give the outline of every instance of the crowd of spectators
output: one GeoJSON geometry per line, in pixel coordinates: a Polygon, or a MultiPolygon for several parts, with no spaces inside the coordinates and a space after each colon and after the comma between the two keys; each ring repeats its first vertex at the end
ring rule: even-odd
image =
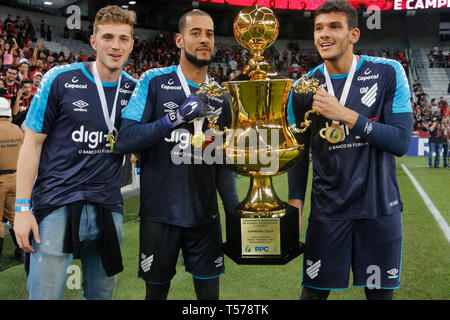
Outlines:
{"type": "Polygon", "coordinates": [[[52,28],[42,19],[38,27],[34,26],[31,20],[28,16],[23,19],[19,16],[13,18],[9,14],[4,21],[0,21],[0,88],[6,88],[8,93],[8,97],[11,101],[11,106],[13,113],[13,122],[20,126],[25,118],[27,112],[36,91],[44,74],[54,66],[95,59],[95,57],[87,57],[85,52],[81,51],[77,56],[72,52],[67,56],[62,52],[50,52],[39,43],[37,36],[39,35],[43,40],[52,41],[52,28]]]}
{"type": "Polygon", "coordinates": [[[413,82],[413,91],[414,95],[411,100],[414,118],[414,135],[421,137],[428,137],[429,139],[428,146],[429,144],[428,163],[429,167],[439,168],[439,159],[442,149],[443,155],[443,167],[448,167],[448,163],[450,139],[450,107],[447,101],[441,96],[438,101],[434,97],[430,97],[422,88],[419,79],[413,82]],[[433,154],[435,154],[435,162],[432,161],[433,154]]]}
{"type": "Polygon", "coordinates": [[[450,107],[447,101],[441,95],[439,98],[431,97],[426,93],[424,91],[419,80],[415,80],[413,84],[413,97],[411,98],[411,102],[413,110],[414,118],[414,131],[417,136],[429,136],[429,127],[434,116],[440,121],[445,117],[450,115],[450,107]]]}
{"type": "Polygon", "coordinates": [[[439,168],[441,150],[443,157],[443,167],[448,168],[450,164],[448,160],[450,155],[449,151],[450,141],[450,107],[447,101],[441,96],[438,100],[424,92],[419,80],[413,82],[413,91],[414,95],[411,100],[414,118],[414,135],[421,137],[428,137],[428,144],[429,148],[428,157],[428,164],[429,168],[439,168]],[[432,161],[433,153],[435,156],[435,161],[432,161]]]}
{"type": "Polygon", "coordinates": [[[428,53],[429,65],[430,68],[443,68],[450,67],[450,56],[448,53],[444,53],[439,46],[436,45],[428,53]]]}

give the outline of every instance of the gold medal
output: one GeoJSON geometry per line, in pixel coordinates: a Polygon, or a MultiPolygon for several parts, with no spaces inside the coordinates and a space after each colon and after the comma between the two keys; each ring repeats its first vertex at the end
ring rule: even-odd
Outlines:
{"type": "Polygon", "coordinates": [[[114,134],[113,132],[109,132],[107,137],[109,144],[111,152],[114,152],[115,150],[115,139],[114,134]]]}
{"type": "Polygon", "coordinates": [[[340,142],[343,140],[344,136],[344,132],[342,128],[339,124],[332,123],[330,127],[329,126],[325,132],[325,136],[328,142],[335,144],[340,142]]]}
{"type": "Polygon", "coordinates": [[[194,148],[199,149],[197,148],[202,148],[205,142],[205,136],[203,132],[195,132],[191,139],[191,143],[194,148]]]}

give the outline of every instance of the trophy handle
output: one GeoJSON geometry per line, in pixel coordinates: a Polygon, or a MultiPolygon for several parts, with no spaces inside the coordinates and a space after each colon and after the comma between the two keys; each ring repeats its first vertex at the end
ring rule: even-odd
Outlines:
{"type": "Polygon", "coordinates": [[[212,98],[216,98],[221,96],[227,90],[224,88],[220,87],[220,86],[216,81],[212,81],[211,83],[204,82],[199,85],[199,90],[195,93],[197,94],[204,93],[210,97],[212,98]]]}
{"type": "Polygon", "coordinates": [[[310,115],[311,114],[313,113],[318,114],[318,113],[312,110],[309,110],[309,111],[305,113],[304,120],[305,121],[300,124],[301,128],[302,129],[297,128],[295,124],[289,127],[295,132],[298,133],[303,133],[308,129],[312,122],[312,121],[308,119],[310,115]]]}
{"type": "Polygon", "coordinates": [[[293,88],[294,92],[298,94],[309,94],[307,93],[312,92],[315,94],[320,88],[318,79],[312,78],[308,78],[306,74],[304,74],[300,79],[298,84],[294,85],[293,88]]]}
{"type": "MultiPolygon", "coordinates": [[[[208,97],[212,98],[216,98],[222,96],[226,89],[219,86],[219,85],[216,81],[212,81],[211,83],[204,82],[199,85],[199,89],[196,93],[196,94],[205,93],[208,97]]],[[[215,118],[215,116],[210,116],[212,117],[208,117],[210,124],[209,122],[208,128],[212,130],[215,134],[222,135],[224,135],[229,129],[226,127],[224,127],[224,131],[221,131],[216,123],[215,118]]]]}
{"type": "MultiPolygon", "coordinates": [[[[320,88],[318,79],[312,78],[308,78],[304,73],[300,79],[299,83],[293,86],[293,91],[298,94],[307,94],[311,92],[315,94],[320,88]]],[[[289,127],[295,132],[298,133],[304,133],[308,129],[312,122],[309,118],[310,114],[314,113],[319,114],[313,110],[309,110],[309,111],[305,113],[304,120],[300,125],[301,129],[297,128],[295,124],[289,127]]]]}

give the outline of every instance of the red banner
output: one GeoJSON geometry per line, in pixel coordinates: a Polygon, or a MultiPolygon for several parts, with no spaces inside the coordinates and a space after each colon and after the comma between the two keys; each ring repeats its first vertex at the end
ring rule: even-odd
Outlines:
{"type": "MultiPolygon", "coordinates": [[[[356,8],[360,8],[361,4],[366,8],[372,6],[370,10],[409,10],[432,9],[446,8],[450,7],[450,0],[396,0],[374,1],[353,1],[348,1],[356,8]]],[[[259,5],[275,9],[307,10],[312,11],[319,9],[317,8],[326,0],[198,0],[196,1],[220,4],[242,6],[247,7],[245,6],[259,5]]]]}

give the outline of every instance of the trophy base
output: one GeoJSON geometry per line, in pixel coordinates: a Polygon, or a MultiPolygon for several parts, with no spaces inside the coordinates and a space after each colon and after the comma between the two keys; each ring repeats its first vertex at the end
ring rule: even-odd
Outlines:
{"type": "Polygon", "coordinates": [[[237,264],[248,265],[284,265],[304,252],[304,244],[299,241],[298,218],[298,209],[292,206],[288,206],[284,215],[280,217],[256,217],[248,218],[242,216],[240,211],[236,209],[226,215],[226,236],[227,242],[223,244],[223,250],[225,254],[237,264]]]}

